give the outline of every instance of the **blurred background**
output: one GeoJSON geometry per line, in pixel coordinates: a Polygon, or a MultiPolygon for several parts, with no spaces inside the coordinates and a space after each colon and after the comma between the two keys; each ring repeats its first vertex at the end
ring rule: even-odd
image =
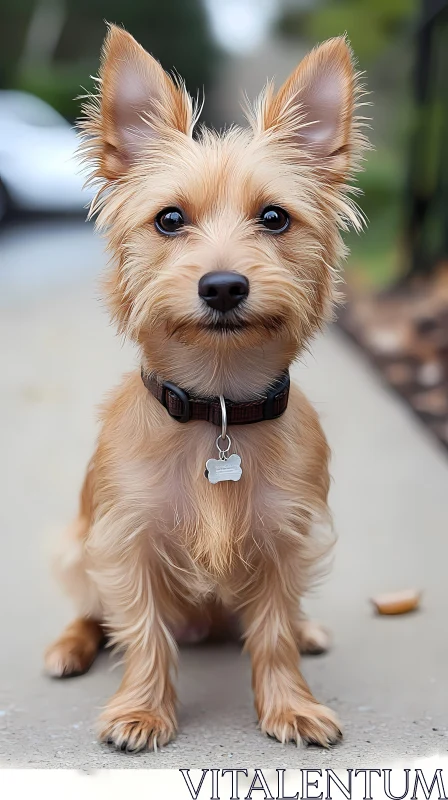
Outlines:
{"type": "MultiPolygon", "coordinates": [[[[79,96],[92,88],[107,20],[124,26],[170,70],[176,68],[193,94],[206,92],[203,120],[216,128],[243,120],[240,106],[243,90],[253,98],[271,76],[280,84],[310,48],[326,38],[347,32],[370,92],[373,146],[358,182],[364,193],[358,198],[369,224],[364,233],[347,237],[352,252],[346,268],[346,301],[336,323],[313,345],[313,355],[293,370],[318,410],[333,451],[331,504],[340,536],[335,569],[312,613],[332,627],[337,645],[333,652],[304,668],[320,698],[336,709],[346,725],[347,739],[331,758],[342,765],[373,751],[377,759],[447,749],[446,635],[447,484],[448,391],[448,0],[168,0],[0,0],[0,414],[3,459],[0,463],[0,602],[7,613],[0,615],[0,766],[124,766],[119,757],[97,747],[92,728],[97,709],[116,688],[117,675],[100,666],[68,686],[53,686],[41,675],[42,651],[73,613],[49,577],[49,549],[75,512],[78,492],[96,434],[95,408],[124,371],[136,363],[135,353],[115,336],[99,299],[98,277],[107,263],[103,243],[85,218],[89,196],[73,156],[77,141],[73,126],[80,110],[79,96]],[[367,599],[377,592],[410,587],[424,590],[422,612],[388,622],[374,617],[367,599]]],[[[167,765],[202,764],[202,753],[208,754],[214,766],[235,752],[241,761],[252,766],[261,745],[253,717],[247,662],[242,676],[238,651],[225,650],[198,657],[194,651],[182,656],[180,741],[158,756],[167,765]]],[[[297,755],[265,740],[262,752],[273,766],[297,765],[297,755]]]]}
{"type": "MultiPolygon", "coordinates": [[[[62,123],[55,111],[72,123],[79,112],[79,95],[92,87],[105,30],[104,19],[124,25],[169,70],[177,68],[193,95],[206,89],[205,121],[217,127],[242,119],[239,105],[243,88],[253,97],[271,75],[281,82],[310,46],[328,37],[347,32],[362,70],[367,72],[374,122],[372,135],[375,151],[369,156],[361,184],[366,196],[360,202],[371,223],[365,236],[352,240],[353,257],[350,267],[359,280],[378,287],[390,282],[408,266],[402,250],[412,191],[434,192],[437,183],[446,183],[441,162],[448,87],[446,46],[446,4],[441,0],[237,0],[171,0],[169,9],[154,0],[2,0],[0,7],[0,89],[30,94],[48,104],[54,111],[24,95],[1,95],[0,109],[3,134],[0,174],[3,186],[3,205],[26,204],[8,161],[18,160],[12,153],[7,159],[8,134],[19,147],[18,136],[28,134],[31,148],[55,141],[54,147],[62,150],[62,123]]],[[[431,233],[433,250],[438,247],[441,234],[434,217],[431,233]]],[[[45,194],[42,205],[52,199],[45,194]]]]}

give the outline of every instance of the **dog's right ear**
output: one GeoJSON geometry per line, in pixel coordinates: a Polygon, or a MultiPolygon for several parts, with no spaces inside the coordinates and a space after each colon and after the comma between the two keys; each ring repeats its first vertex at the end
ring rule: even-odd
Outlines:
{"type": "Polygon", "coordinates": [[[99,92],[97,96],[89,98],[84,107],[84,118],[81,122],[81,128],[86,135],[83,148],[85,160],[95,163],[95,170],[92,177],[113,180],[122,176],[133,162],[138,159],[148,139],[168,135],[173,129],[190,136],[194,123],[193,103],[183,85],[176,85],[157,60],[145,51],[128,32],[111,24],[103,46],[99,79],[99,92]]]}

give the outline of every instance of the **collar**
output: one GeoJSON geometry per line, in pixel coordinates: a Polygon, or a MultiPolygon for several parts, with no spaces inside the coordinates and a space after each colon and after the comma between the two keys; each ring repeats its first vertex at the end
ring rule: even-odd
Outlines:
{"type": "MultiPolygon", "coordinates": [[[[183,423],[192,420],[205,420],[217,426],[221,425],[221,409],[219,397],[202,398],[190,395],[178,386],[168,381],[161,382],[154,373],[146,373],[142,366],[141,373],[142,381],[147,389],[162,405],[173,419],[183,423]]],[[[227,425],[246,424],[276,419],[283,414],[287,407],[290,387],[289,371],[286,371],[268,388],[264,398],[243,402],[236,402],[226,399],[227,425]]]]}

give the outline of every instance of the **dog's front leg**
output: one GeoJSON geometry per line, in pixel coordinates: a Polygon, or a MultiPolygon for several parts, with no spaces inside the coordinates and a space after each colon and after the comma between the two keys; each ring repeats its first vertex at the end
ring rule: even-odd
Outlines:
{"type": "Polygon", "coordinates": [[[145,531],[142,537],[130,536],[123,531],[119,547],[112,546],[106,518],[98,524],[93,532],[90,550],[95,564],[93,574],[98,586],[106,613],[106,624],[112,642],[124,651],[125,672],[119,689],[106,706],[100,718],[99,734],[101,740],[127,751],[151,750],[166,744],[174,737],[176,730],[175,704],[176,697],[170,674],[177,658],[177,648],[170,632],[163,621],[161,611],[162,601],[161,584],[157,578],[158,566],[147,545],[149,534],[145,531]]]}
{"type": "Polygon", "coordinates": [[[257,582],[249,590],[242,612],[246,643],[252,662],[252,682],[261,730],[283,742],[289,741],[314,743],[327,747],[336,742],[341,736],[339,724],[333,712],[316,701],[299,669],[299,654],[297,645],[296,626],[300,597],[294,592],[294,564],[286,564],[283,573],[274,562],[268,562],[257,573],[257,582]]]}
{"type": "Polygon", "coordinates": [[[170,665],[173,659],[171,636],[160,621],[148,626],[144,636],[148,638],[146,644],[142,643],[128,648],[125,658],[125,674],[117,692],[108,703],[100,718],[99,736],[101,740],[129,753],[147,749],[154,750],[168,743],[174,737],[176,730],[175,703],[175,692],[169,675],[170,665]]]}

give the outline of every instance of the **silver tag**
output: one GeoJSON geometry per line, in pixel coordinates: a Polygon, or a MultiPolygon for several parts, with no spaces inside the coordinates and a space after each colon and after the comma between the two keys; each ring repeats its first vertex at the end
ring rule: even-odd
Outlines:
{"type": "Polygon", "coordinates": [[[242,475],[241,462],[241,458],[236,454],[228,455],[231,447],[231,440],[227,433],[227,414],[224,396],[220,395],[221,415],[221,435],[217,437],[216,441],[219,457],[218,459],[208,459],[206,463],[205,477],[213,484],[224,481],[239,481],[242,475]],[[221,446],[220,442],[226,445],[225,447],[221,446]]]}
{"type": "Polygon", "coordinates": [[[235,453],[226,458],[208,459],[206,463],[206,469],[205,474],[211,484],[215,484],[222,481],[238,481],[241,477],[242,473],[241,464],[241,457],[235,453]]]}

